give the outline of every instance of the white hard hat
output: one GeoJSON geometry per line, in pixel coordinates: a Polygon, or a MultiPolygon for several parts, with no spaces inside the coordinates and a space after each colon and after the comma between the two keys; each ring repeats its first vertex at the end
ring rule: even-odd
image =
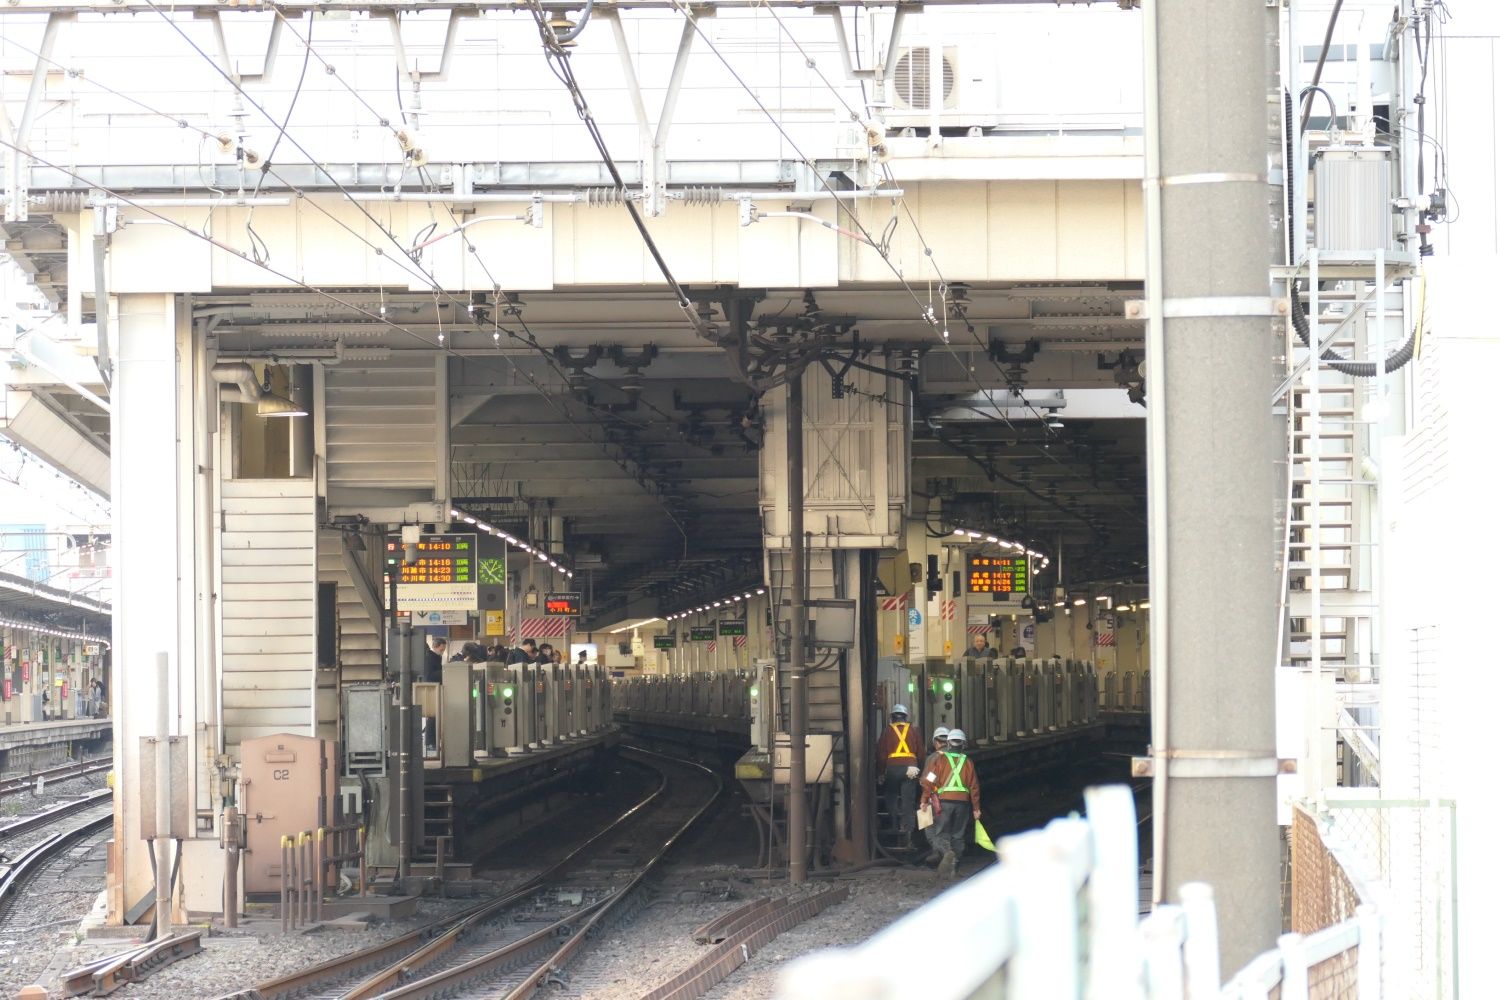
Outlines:
{"type": "Polygon", "coordinates": [[[903,715],[908,715],[908,710],[906,706],[901,704],[897,704],[892,709],[890,714],[894,715],[898,714],[903,715]]]}
{"type": "Polygon", "coordinates": [[[962,742],[966,741],[966,734],[960,729],[951,729],[948,734],[948,738],[949,742],[962,742]]]}
{"type": "Polygon", "coordinates": [[[948,727],[944,726],[939,726],[934,733],[934,738],[943,738],[950,735],[950,731],[948,727]]]}

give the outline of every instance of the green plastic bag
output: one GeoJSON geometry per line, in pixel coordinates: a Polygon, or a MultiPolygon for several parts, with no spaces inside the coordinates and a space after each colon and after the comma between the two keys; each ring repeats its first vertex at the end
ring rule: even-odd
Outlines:
{"type": "Polygon", "coordinates": [[[974,824],[974,831],[975,843],[982,848],[993,853],[995,846],[980,822],[977,819],[974,824]]]}

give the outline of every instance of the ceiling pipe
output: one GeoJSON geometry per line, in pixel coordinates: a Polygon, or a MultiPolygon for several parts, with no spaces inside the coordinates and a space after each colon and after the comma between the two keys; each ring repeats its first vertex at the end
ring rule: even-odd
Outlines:
{"type": "Polygon", "coordinates": [[[253,369],[250,364],[243,362],[218,362],[211,369],[211,375],[218,384],[231,385],[238,389],[238,402],[258,402],[264,394],[253,369]]]}

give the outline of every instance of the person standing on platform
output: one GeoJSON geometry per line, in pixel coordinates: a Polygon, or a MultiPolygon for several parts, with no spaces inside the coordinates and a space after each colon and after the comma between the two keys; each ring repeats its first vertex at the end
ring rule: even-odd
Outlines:
{"type": "Polygon", "coordinates": [[[969,648],[964,651],[963,656],[968,659],[987,658],[997,658],[998,651],[988,646],[988,641],[985,634],[981,633],[975,635],[969,648]]]}
{"type": "Polygon", "coordinates": [[[519,646],[512,649],[508,659],[508,664],[531,664],[536,662],[537,653],[535,639],[527,638],[522,640],[519,646]]]}
{"type": "Polygon", "coordinates": [[[420,680],[433,683],[441,683],[442,665],[446,657],[447,639],[428,635],[427,640],[427,649],[424,659],[424,668],[420,680]]]}
{"type": "Polygon", "coordinates": [[[892,829],[908,842],[915,823],[915,806],[916,780],[920,774],[918,754],[926,749],[919,730],[908,722],[907,706],[900,704],[893,706],[889,722],[883,730],[877,745],[877,773],[884,786],[885,803],[892,829]]]}
{"type": "Polygon", "coordinates": [[[965,836],[970,816],[977,821],[980,817],[980,793],[976,769],[965,753],[967,736],[960,728],[949,731],[946,748],[935,756],[921,777],[922,805],[932,804],[935,822],[929,829],[935,849],[941,852],[938,874],[951,879],[956,873],[957,858],[966,847],[965,836]]]}

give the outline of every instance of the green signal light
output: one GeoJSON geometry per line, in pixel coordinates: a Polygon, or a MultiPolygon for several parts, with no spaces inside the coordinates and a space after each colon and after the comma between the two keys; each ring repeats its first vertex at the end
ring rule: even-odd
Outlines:
{"type": "Polygon", "coordinates": [[[948,681],[944,681],[942,685],[942,689],[944,693],[951,693],[954,688],[954,683],[950,680],[948,681]]]}
{"type": "Polygon", "coordinates": [[[751,698],[759,696],[759,690],[757,686],[752,686],[750,690],[750,694],[751,698]]]}
{"type": "Polygon", "coordinates": [[[471,695],[473,699],[477,700],[479,697],[479,689],[476,685],[475,687],[471,688],[471,695]]]}
{"type": "Polygon", "coordinates": [[[915,689],[914,682],[909,681],[907,687],[909,693],[913,693],[915,689]]]}
{"type": "Polygon", "coordinates": [[[512,699],[515,690],[511,687],[505,687],[502,692],[503,697],[507,699],[512,699]]]}

